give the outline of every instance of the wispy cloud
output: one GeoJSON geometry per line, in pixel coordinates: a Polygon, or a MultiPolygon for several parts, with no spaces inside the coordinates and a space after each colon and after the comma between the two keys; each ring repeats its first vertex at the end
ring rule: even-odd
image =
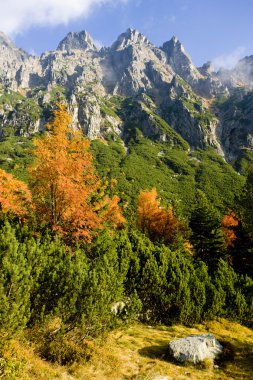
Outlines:
{"type": "Polygon", "coordinates": [[[212,62],[215,68],[218,69],[222,67],[223,68],[228,69],[232,69],[245,54],[246,50],[247,49],[243,46],[240,46],[230,53],[221,55],[213,59],[212,62]]]}
{"type": "Polygon", "coordinates": [[[82,17],[88,17],[95,7],[105,4],[116,5],[120,3],[125,3],[129,0],[21,0],[8,0],[6,1],[1,1],[0,24],[0,30],[8,34],[13,35],[18,34],[28,29],[33,26],[56,26],[62,24],[68,24],[69,22],[82,17]]]}

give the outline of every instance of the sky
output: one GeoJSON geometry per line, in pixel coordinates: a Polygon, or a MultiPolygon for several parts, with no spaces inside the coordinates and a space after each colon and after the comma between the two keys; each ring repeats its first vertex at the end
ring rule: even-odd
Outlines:
{"type": "Polygon", "coordinates": [[[17,46],[33,54],[40,54],[45,51],[56,49],[59,42],[71,31],[78,32],[86,29],[98,44],[104,46],[110,46],[120,34],[130,27],[138,30],[158,47],[174,35],[178,37],[191,57],[195,65],[199,66],[208,61],[213,61],[216,67],[221,67],[231,68],[242,57],[246,55],[253,55],[253,0],[0,0],[0,30],[13,39],[17,46]]]}

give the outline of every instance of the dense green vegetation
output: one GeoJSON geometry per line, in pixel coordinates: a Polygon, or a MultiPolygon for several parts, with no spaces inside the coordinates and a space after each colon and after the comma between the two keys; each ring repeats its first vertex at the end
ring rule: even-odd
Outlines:
{"type": "Polygon", "coordinates": [[[32,154],[33,146],[32,139],[28,137],[23,137],[11,136],[13,137],[8,137],[0,139],[0,167],[8,172],[12,172],[16,177],[21,179],[27,181],[27,167],[32,163],[34,158],[32,154]]]}
{"type": "Polygon", "coordinates": [[[43,325],[49,318],[58,317],[61,322],[58,335],[78,327],[80,334],[92,337],[124,321],[124,323],[134,317],[152,324],[159,323],[170,324],[179,322],[188,325],[208,319],[224,317],[248,324],[252,323],[252,290],[253,282],[249,277],[238,275],[230,265],[221,257],[217,263],[215,272],[210,273],[207,265],[202,260],[196,260],[183,249],[173,252],[166,246],[152,243],[146,236],[135,230],[118,232],[112,236],[104,233],[95,239],[93,243],[83,248],[76,248],[65,247],[62,241],[45,234],[39,238],[34,238],[28,228],[6,222],[1,222],[0,239],[1,286],[0,290],[1,308],[0,328],[9,336],[27,326],[43,325]],[[123,307],[116,312],[111,311],[116,302],[124,302],[123,307]]]}
{"type": "MultiPolygon", "coordinates": [[[[26,215],[4,212],[0,193],[0,308],[0,359],[4,351],[9,338],[27,329],[33,331],[40,343],[39,355],[45,359],[62,364],[89,358],[89,350],[85,342],[117,326],[136,320],[152,325],[181,323],[189,326],[193,324],[224,317],[252,327],[253,303],[252,293],[253,287],[253,229],[252,224],[253,182],[252,170],[247,166],[247,178],[239,174],[210,148],[203,150],[190,150],[188,144],[175,133],[170,135],[171,127],[156,114],[143,111],[143,118],[150,117],[157,128],[157,136],[148,137],[143,126],[138,126],[130,117],[126,125],[125,143],[111,131],[105,140],[94,140],[78,168],[82,173],[83,161],[89,169],[86,186],[95,186],[87,198],[87,205],[98,208],[99,201],[118,195],[126,221],[113,229],[93,227],[91,234],[94,240],[68,239],[65,231],[33,211],[36,206],[31,206],[30,214],[26,215]],[[156,187],[164,210],[172,210],[174,218],[183,229],[177,231],[172,243],[162,235],[147,234],[147,230],[138,228],[136,222],[138,217],[137,202],[140,192],[156,187]],[[235,212],[238,223],[224,226],[223,219],[229,208],[235,212]],[[93,162],[102,184],[90,168],[91,152],[94,158],[93,162]],[[57,327],[49,332],[46,326],[56,319],[57,327]],[[167,134],[167,139],[160,139],[159,134],[167,134]],[[233,232],[233,240],[227,232],[233,232]]],[[[3,135],[0,144],[0,167],[28,183],[32,191],[35,186],[28,174],[28,169],[34,161],[33,143],[30,138],[3,135]]],[[[61,179],[57,201],[61,201],[61,196],[67,188],[67,183],[72,192],[68,197],[68,206],[74,190],[72,176],[80,159],[77,152],[83,138],[77,133],[75,146],[68,149],[72,140],[63,130],[57,141],[59,149],[64,145],[64,150],[73,160],[73,167],[66,171],[66,161],[49,164],[53,174],[58,175],[58,169],[70,177],[61,179]]],[[[110,104],[104,103],[102,112],[113,117],[120,115],[125,118],[124,112],[134,111],[142,104],[115,97],[113,111],[109,112],[110,104]],[[124,109],[119,107],[119,102],[124,103],[124,109]]],[[[48,207],[46,176],[38,172],[36,189],[45,188],[39,201],[48,207]]],[[[45,161],[52,150],[47,150],[51,140],[39,135],[36,144],[44,139],[42,155],[45,161]]],[[[69,234],[74,234],[73,216],[78,216],[78,206],[68,222],[69,234]]],[[[60,114],[56,124],[61,128],[66,116],[60,114]]],[[[79,222],[78,227],[84,230],[88,226],[79,222]]],[[[8,207],[8,197],[4,197],[5,207],[8,207]]],[[[40,195],[38,190],[33,199],[40,195]]],[[[105,203],[104,209],[102,215],[109,203],[105,203]]],[[[5,182],[0,184],[4,190],[5,182]]],[[[37,152],[37,163],[40,158],[37,152]]],[[[9,366],[4,362],[4,368],[9,366]]]]}
{"type": "Polygon", "coordinates": [[[130,206],[134,206],[137,196],[142,189],[156,187],[161,195],[164,202],[176,204],[184,215],[188,216],[195,202],[196,189],[201,189],[205,193],[207,197],[222,213],[226,212],[228,208],[234,208],[234,198],[240,191],[244,182],[244,177],[239,176],[237,172],[210,148],[204,151],[198,150],[189,152],[178,147],[172,147],[168,144],[157,142],[144,137],[137,128],[135,138],[129,143],[127,153],[122,145],[114,141],[110,141],[106,144],[99,141],[92,141],[91,151],[94,155],[95,161],[95,165],[101,177],[105,177],[108,180],[115,178],[117,181],[116,189],[123,200],[128,202],[130,206]]]}

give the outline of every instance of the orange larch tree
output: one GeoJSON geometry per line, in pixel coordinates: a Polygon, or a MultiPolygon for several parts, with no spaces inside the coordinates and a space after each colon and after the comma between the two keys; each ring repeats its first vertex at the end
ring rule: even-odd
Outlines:
{"type": "Polygon", "coordinates": [[[137,224],[140,229],[144,232],[151,233],[152,226],[155,220],[159,219],[160,209],[159,211],[160,202],[157,192],[155,188],[153,188],[153,189],[149,191],[150,190],[141,191],[139,197],[138,196],[137,217],[137,224]]]}
{"type": "Polygon", "coordinates": [[[92,154],[88,151],[89,145],[89,141],[84,138],[81,130],[74,130],[70,127],[71,121],[71,117],[63,105],[59,104],[54,112],[54,120],[46,126],[47,130],[43,137],[35,139],[34,143],[36,147],[34,153],[36,158],[34,166],[30,169],[31,181],[31,187],[37,215],[39,220],[42,224],[50,226],[52,230],[65,236],[66,240],[72,240],[81,239],[87,242],[91,241],[94,231],[103,228],[106,215],[110,216],[110,223],[115,226],[124,221],[118,205],[118,198],[108,199],[99,199],[99,192],[101,187],[99,179],[94,172],[92,164],[92,154]],[[92,202],[92,198],[97,199],[92,202]]]}
{"type": "Polygon", "coordinates": [[[177,217],[176,217],[172,208],[164,208],[160,206],[160,201],[157,192],[154,187],[151,191],[147,190],[141,192],[138,199],[137,218],[137,224],[140,229],[144,232],[148,234],[151,239],[163,239],[166,244],[175,242],[178,234],[183,234],[185,231],[185,227],[183,223],[179,221],[177,217]]]}
{"type": "Polygon", "coordinates": [[[224,215],[224,216],[221,223],[223,232],[225,236],[225,242],[227,247],[230,247],[234,245],[234,241],[236,240],[236,227],[237,227],[239,223],[239,219],[238,218],[234,212],[230,210],[228,210],[228,214],[224,215]]]}
{"type": "Polygon", "coordinates": [[[20,218],[24,218],[28,215],[32,205],[31,194],[26,184],[23,182],[14,178],[12,174],[8,173],[1,169],[0,170],[0,210],[2,213],[17,216],[20,218]]]}

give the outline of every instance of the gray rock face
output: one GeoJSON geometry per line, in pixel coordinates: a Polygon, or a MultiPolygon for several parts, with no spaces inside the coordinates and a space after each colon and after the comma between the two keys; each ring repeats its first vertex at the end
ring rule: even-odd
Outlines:
{"type": "Polygon", "coordinates": [[[75,129],[82,129],[84,133],[89,139],[102,138],[105,133],[113,132],[120,136],[121,134],[121,127],[122,121],[116,116],[109,115],[105,115],[101,110],[101,105],[99,101],[98,97],[93,94],[77,95],[76,97],[73,93],[69,101],[69,110],[72,116],[72,127],[75,129]]]}
{"type": "Polygon", "coordinates": [[[111,47],[112,50],[122,50],[129,46],[130,45],[136,44],[145,45],[152,45],[147,38],[138,31],[134,29],[130,28],[125,31],[127,32],[121,34],[111,47]]]}
{"type": "Polygon", "coordinates": [[[99,82],[100,86],[104,86],[106,92],[128,96],[132,96],[142,92],[155,94],[158,90],[162,95],[167,92],[168,86],[177,74],[190,85],[194,91],[205,97],[210,97],[227,94],[225,84],[230,83],[230,87],[236,82],[240,81],[245,83],[247,72],[247,80],[252,84],[253,57],[247,57],[238,64],[234,71],[216,75],[208,63],[199,69],[195,67],[180,41],[175,36],[160,49],[154,46],[146,37],[136,30],[128,29],[125,33],[121,34],[110,48],[98,50],[90,35],[85,31],[77,33],[71,32],[60,42],[56,51],[44,54],[40,57],[32,57],[16,47],[10,39],[1,32],[0,37],[0,80],[8,87],[16,90],[21,88],[26,90],[38,86],[56,83],[71,88],[93,82],[99,82]]]}
{"type": "Polygon", "coordinates": [[[167,57],[167,61],[174,71],[176,73],[188,83],[189,83],[195,92],[202,96],[209,98],[214,96],[218,96],[226,94],[226,88],[215,74],[213,69],[211,63],[206,63],[203,67],[199,69],[193,64],[191,59],[189,55],[188,55],[180,41],[174,36],[171,40],[163,44],[162,50],[165,51],[167,57]]]}
{"type": "Polygon", "coordinates": [[[245,57],[238,62],[234,68],[230,70],[221,68],[215,76],[226,85],[231,93],[233,94],[235,88],[244,88],[253,89],[253,55],[245,57]]]}
{"type": "Polygon", "coordinates": [[[176,360],[182,363],[185,362],[191,362],[195,364],[202,361],[206,359],[214,359],[222,352],[223,348],[217,339],[211,334],[203,334],[201,335],[189,336],[185,338],[180,339],[170,342],[169,347],[170,352],[176,360]]]}
{"type": "Polygon", "coordinates": [[[206,75],[210,75],[214,74],[215,70],[214,71],[214,67],[211,61],[209,61],[204,64],[203,65],[202,67],[198,68],[198,70],[201,74],[205,76],[206,75]]]}
{"type": "Polygon", "coordinates": [[[232,77],[236,82],[239,86],[244,85],[249,86],[252,90],[253,86],[253,55],[251,55],[240,60],[233,70],[232,71],[232,77]]]}
{"type": "Polygon", "coordinates": [[[228,99],[224,104],[220,106],[219,113],[219,124],[218,128],[219,132],[219,138],[226,154],[227,159],[231,161],[235,160],[240,155],[241,147],[246,147],[249,149],[253,150],[253,92],[249,92],[240,90],[233,95],[232,100],[228,99]]]}
{"type": "Polygon", "coordinates": [[[100,127],[102,123],[102,117],[99,105],[97,100],[95,96],[87,96],[83,98],[82,98],[79,103],[78,115],[78,119],[81,126],[84,131],[84,132],[90,139],[94,139],[95,138],[100,137],[100,127]]]}
{"type": "Polygon", "coordinates": [[[28,60],[29,56],[27,53],[22,50],[17,48],[11,40],[0,31],[0,78],[1,82],[8,88],[15,90],[17,90],[18,86],[17,82],[16,77],[25,61],[28,60]]]}
{"type": "Polygon", "coordinates": [[[217,150],[219,154],[224,155],[223,149],[219,141],[218,130],[219,120],[215,115],[211,113],[202,98],[199,97],[191,90],[184,85],[180,83],[180,79],[175,78],[172,82],[169,89],[169,94],[161,106],[162,111],[161,115],[167,122],[176,131],[188,142],[191,147],[204,149],[207,146],[211,146],[217,150]]]}
{"type": "Polygon", "coordinates": [[[165,53],[150,43],[145,36],[135,30],[128,29],[126,33],[121,34],[117,40],[112,46],[104,60],[104,81],[107,88],[110,88],[113,93],[128,96],[133,96],[143,92],[154,92],[155,89],[164,89],[171,81],[175,74],[171,68],[166,62],[166,58],[165,53]]]}
{"type": "Polygon", "coordinates": [[[82,31],[78,33],[71,32],[60,42],[57,48],[57,50],[89,50],[96,51],[98,50],[93,40],[89,34],[86,31],[82,31]]]}
{"type": "Polygon", "coordinates": [[[174,36],[171,40],[163,44],[162,49],[166,52],[168,62],[172,69],[187,82],[192,84],[203,76],[201,74],[198,70],[193,64],[189,56],[186,52],[183,46],[179,40],[174,36]]]}
{"type": "MultiPolygon", "coordinates": [[[[146,137],[172,143],[175,137],[170,138],[168,133],[163,132],[157,117],[161,117],[193,147],[203,148],[208,145],[212,146],[221,154],[232,159],[236,158],[243,147],[253,149],[253,131],[251,97],[242,99],[243,103],[239,103],[227,109],[217,109],[215,116],[211,103],[216,97],[233,95],[238,86],[245,86],[249,92],[253,87],[253,56],[245,58],[238,63],[234,70],[225,70],[215,73],[210,62],[199,68],[195,67],[180,41],[175,36],[160,48],[155,47],[143,34],[132,28],[121,34],[111,47],[98,50],[89,34],[85,31],[78,33],[69,33],[59,44],[57,50],[43,53],[40,57],[34,57],[17,48],[8,37],[0,32],[0,92],[9,94],[11,90],[19,92],[26,97],[34,99],[37,104],[43,107],[51,101],[51,92],[60,90],[64,92],[66,101],[73,115],[73,126],[81,129],[91,138],[99,137],[110,131],[124,137],[124,127],[121,119],[108,114],[102,116],[100,99],[114,95],[136,98],[147,95],[152,103],[149,110],[142,106],[145,100],[141,100],[142,105],[130,115],[125,117],[138,127],[146,137]]],[[[0,130],[9,125],[17,127],[17,131],[23,131],[18,113],[8,110],[9,104],[0,105],[1,121],[0,130]]],[[[43,115],[40,120],[32,118],[32,125],[27,126],[28,131],[38,130],[44,123],[43,115]]]]}

